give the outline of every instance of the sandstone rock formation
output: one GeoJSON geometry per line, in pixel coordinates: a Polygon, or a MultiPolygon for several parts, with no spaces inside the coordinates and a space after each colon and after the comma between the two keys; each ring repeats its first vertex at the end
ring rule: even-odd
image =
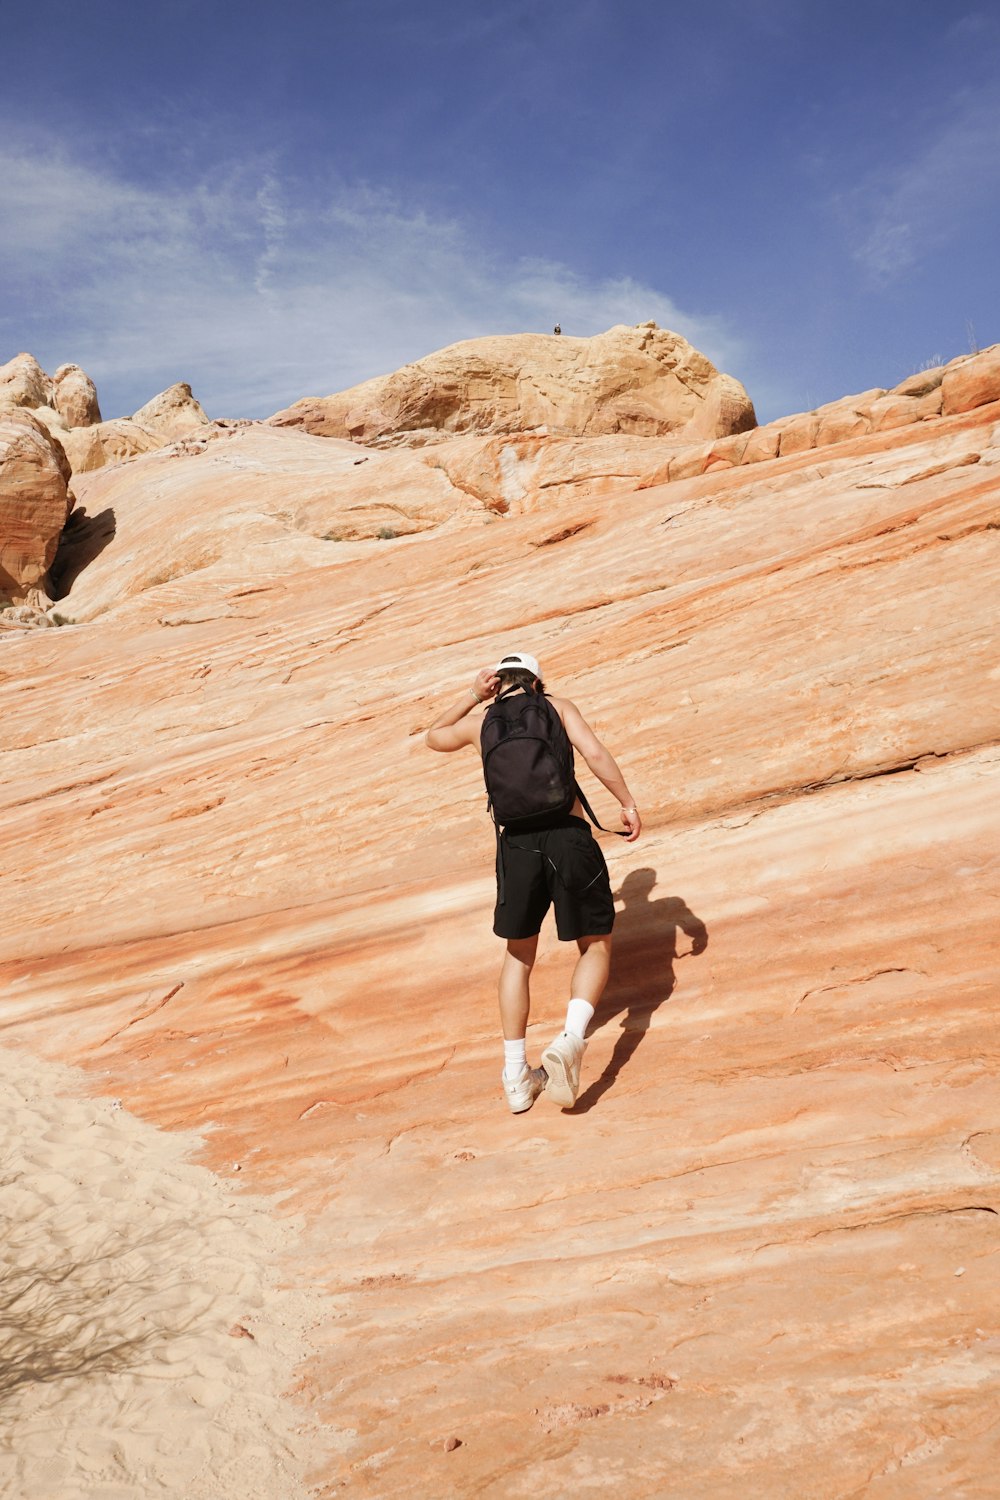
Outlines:
{"type": "Polygon", "coordinates": [[[484,520],[552,510],[571,498],[578,505],[627,497],[636,491],[781,457],[808,464],[817,450],[830,454],[852,440],[880,451],[882,433],[921,427],[940,412],[943,380],[953,370],[974,378],[991,353],[912,376],[890,392],[876,389],[743,433],[705,443],[621,436],[571,438],[540,434],[457,436],[419,449],[358,453],[356,445],[263,424],[199,425],[166,455],[90,477],[105,461],[157,448],[161,439],[148,428],[125,420],[62,435],[74,462],[74,492],[85,514],[120,517],[117,547],[91,561],[92,530],[83,527],[67,537],[59,568],[64,577],[77,574],[81,555],[89,565],[72,589],[74,614],[81,619],[169,582],[174,598],[188,577],[185,596],[209,597],[228,577],[243,576],[250,558],[273,577],[328,563],[328,544],[399,538],[438,527],[478,527],[484,520]],[[207,483],[213,504],[204,504],[207,483]],[[163,514],[173,519],[165,532],[163,514]]]}
{"type": "Polygon", "coordinates": [[[93,381],[77,364],[64,364],[57,369],[53,377],[53,405],[67,427],[71,429],[89,427],[101,421],[101,415],[96,388],[93,381]]]}
{"type": "Polygon", "coordinates": [[[50,429],[62,444],[74,475],[87,473],[109,464],[118,464],[165,446],[170,439],[131,418],[119,418],[99,422],[92,426],[65,430],[58,424],[49,422],[50,429]]]}
{"type": "Polygon", "coordinates": [[[19,407],[34,408],[48,405],[52,395],[52,382],[32,355],[22,352],[0,367],[0,410],[19,407]]]}
{"type": "Polygon", "coordinates": [[[208,419],[203,409],[193,395],[190,385],[186,383],[176,383],[157,395],[133,414],[132,420],[139,425],[149,429],[170,441],[185,436],[208,423],[208,419]]]}
{"type": "Polygon", "coordinates": [[[947,413],[958,413],[972,410],[989,402],[1000,400],[1000,345],[995,345],[985,350],[952,362],[942,370],[942,410],[947,413]]]}
{"type": "Polygon", "coordinates": [[[528,334],[478,339],[455,344],[394,372],[333,396],[304,399],[270,419],[276,425],[297,426],[312,434],[349,439],[372,446],[420,445],[453,433],[508,434],[540,429],[555,434],[592,436],[613,433],[647,436],[671,435],[693,440],[743,431],[756,423],[752,405],[740,382],[720,372],[682,337],[649,323],[633,328],[621,324],[594,338],[528,334]]]}
{"type": "MultiPolygon", "coordinates": [[[[237,429],[82,480],[87,513],[115,508],[119,534],[69,591],[88,623],[5,642],[0,653],[0,861],[31,880],[0,882],[0,964],[5,1040],[86,1068],[94,1088],[165,1128],[204,1128],[203,1162],[280,1197],[300,1236],[280,1279],[324,1292],[298,1399],[325,1430],[312,1467],[317,1488],[409,1500],[417,1473],[427,1494],[553,1499],[612,1485],[633,1500],[700,1499],[989,1494],[1000,1378],[994,1311],[1000,1216],[1000,1102],[995,1018],[1000,768],[995,619],[999,583],[1000,401],[883,427],[878,413],[913,414],[965,360],[927,386],[923,377],[723,442],[687,445],[699,472],[639,488],[634,444],[596,439],[467,437],[416,453],[377,453],[281,430],[237,429]],[[604,840],[619,908],[614,976],[594,1022],[577,1109],[509,1116],[499,1098],[491,835],[475,759],[427,752],[422,731],[480,667],[510,646],[538,651],[552,686],[570,691],[620,758],[647,820],[638,846],[604,840]],[[402,539],[320,543],[313,530],[392,488],[417,516],[436,493],[445,519],[402,539]],[[195,495],[221,560],[139,590],[146,549],[195,548],[195,495]],[[585,450],[588,463],[604,495],[572,482],[585,450]],[[260,497],[248,511],[237,493],[258,475],[260,497]]],[[[546,929],[533,981],[532,1060],[563,1018],[569,959],[546,929]]],[[[119,1373],[125,1421],[142,1370],[119,1373]]],[[[18,1403],[7,1423],[14,1452],[29,1420],[18,1403]]],[[[988,357],[962,376],[988,395],[988,357]]]]}
{"type": "Polygon", "coordinates": [[[755,429],[671,453],[663,464],[653,467],[642,482],[650,486],[739,465],[805,453],[867,435],[925,422],[939,415],[968,411],[1000,399],[1000,344],[974,355],[961,356],[945,365],[910,376],[890,391],[877,388],[824,405],[810,412],[794,414],[755,429]]]}
{"type": "Polygon", "coordinates": [[[0,410],[0,605],[47,599],[47,575],[70,510],[67,486],[70,471],[63,452],[42,424],[26,409],[0,410]]]}
{"type": "Polygon", "coordinates": [[[452,482],[487,509],[499,515],[520,514],[547,507],[571,496],[578,501],[630,493],[654,471],[666,469],[689,446],[670,439],[611,436],[591,438],[572,438],[530,434],[518,434],[507,437],[462,436],[416,451],[427,466],[443,470],[452,482]]]}
{"type": "Polygon", "coordinates": [[[209,420],[187,383],[177,383],[154,397],[131,417],[99,421],[91,426],[79,426],[66,431],[50,422],[50,427],[61,441],[75,475],[91,472],[108,464],[117,464],[156,450],[209,426],[209,420]]]}
{"type": "Polygon", "coordinates": [[[150,400],[131,417],[102,421],[96,388],[91,378],[76,364],[63,364],[50,378],[31,355],[22,353],[0,368],[0,411],[26,408],[42,423],[65,455],[73,474],[91,471],[110,463],[119,463],[161,447],[210,424],[209,420],[187,383],[176,383],[150,400]]]}
{"type": "Polygon", "coordinates": [[[178,383],[153,398],[131,417],[97,421],[92,425],[64,426],[60,414],[43,411],[38,413],[62,443],[74,475],[91,472],[108,464],[117,464],[156,450],[210,425],[208,418],[186,383],[178,383]]]}

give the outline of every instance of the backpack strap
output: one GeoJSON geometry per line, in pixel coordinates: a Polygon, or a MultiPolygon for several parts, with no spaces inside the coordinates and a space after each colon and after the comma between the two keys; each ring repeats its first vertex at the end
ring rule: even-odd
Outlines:
{"type": "Polygon", "coordinates": [[[601,825],[590,804],[578,781],[574,780],[574,789],[582,807],[592,824],[602,831],[608,833],[625,838],[628,836],[628,830],[608,830],[601,825]]]}
{"type": "Polygon", "coordinates": [[[494,823],[496,838],[496,865],[498,904],[504,906],[506,891],[504,851],[501,828],[492,811],[492,806],[490,805],[490,813],[494,823]]]}

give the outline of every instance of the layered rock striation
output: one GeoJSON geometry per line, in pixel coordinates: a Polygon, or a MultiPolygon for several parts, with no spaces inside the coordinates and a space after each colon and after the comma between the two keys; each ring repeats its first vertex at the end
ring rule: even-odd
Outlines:
{"type": "Polygon", "coordinates": [[[150,593],[150,608],[160,609],[162,597],[176,598],[178,588],[211,608],[220,591],[235,581],[253,583],[262,578],[306,575],[358,541],[409,537],[484,510],[443,472],[409,451],[360,457],[356,446],[256,424],[227,427],[209,426],[171,446],[125,464],[76,475],[74,485],[79,508],[90,517],[114,518],[115,541],[80,569],[74,556],[78,543],[90,547],[89,533],[67,533],[58,563],[76,580],[65,590],[73,618],[86,619],[126,599],[150,593]]]}
{"type": "MultiPolygon", "coordinates": [[[[31,354],[21,353],[0,368],[0,611],[0,630],[47,623],[43,613],[84,563],[96,555],[94,531],[85,514],[76,515],[72,534],[64,533],[74,507],[73,477],[156,450],[210,424],[187,384],[174,385],[141,408],[132,418],[102,421],[95,383],[77,364],[63,364],[50,378],[31,354]],[[71,554],[54,576],[52,570],[61,540],[71,554]]],[[[102,536],[110,532],[107,523],[97,527],[102,536]]]]}
{"type": "MultiPolygon", "coordinates": [[[[278,1195],[300,1232],[281,1279],[323,1289],[298,1398],[323,1427],[314,1483],[387,1499],[427,1493],[553,1499],[613,1482],[630,1498],[693,1497],[987,1494],[993,1482],[1000,1361],[993,1325],[1000,1218],[1000,1103],[995,1018],[1000,767],[995,618],[1000,579],[1000,406],[988,351],[891,400],[926,404],[917,420],[880,426],[879,393],[850,401],[864,429],[662,483],[642,482],[634,439],[467,435],[416,451],[382,452],[277,428],[216,429],[85,480],[87,508],[116,511],[118,534],[70,589],[88,623],[6,643],[0,658],[0,860],[0,966],[6,1040],[85,1067],[95,1088],[164,1127],[201,1126],[206,1164],[278,1195]],[[593,1022],[577,1108],[510,1116],[500,1095],[492,836],[476,757],[427,752],[426,725],[507,648],[531,649],[620,759],[646,820],[639,845],[604,840],[618,908],[613,976],[593,1022]],[[430,524],[405,536],[323,540],[334,513],[395,494],[430,524]],[[156,582],[150,550],[183,566],[156,582]]],[[[572,958],[545,928],[532,982],[531,1060],[562,1024],[572,958]]],[[[615,809],[580,766],[603,822],[615,809]]],[[[130,1370],[116,1375],[130,1421],[130,1370]]]]}

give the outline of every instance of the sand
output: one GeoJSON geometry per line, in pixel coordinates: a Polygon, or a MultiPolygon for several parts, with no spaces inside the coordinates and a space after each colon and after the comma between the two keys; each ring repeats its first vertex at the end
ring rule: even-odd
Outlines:
{"type": "Polygon", "coordinates": [[[128,1500],[165,1494],[191,1500],[292,1500],[307,1493],[303,1478],[316,1444],[303,1411],[285,1396],[305,1351],[314,1305],[311,1290],[281,1286],[278,1278],[297,1235],[293,1220],[275,1218],[273,1201],[251,1195],[190,1160],[198,1135],[165,1133],[137,1119],[113,1100],[86,1098],[81,1072],[0,1048],[0,1412],[0,1495],[15,1500],[128,1500]]]}

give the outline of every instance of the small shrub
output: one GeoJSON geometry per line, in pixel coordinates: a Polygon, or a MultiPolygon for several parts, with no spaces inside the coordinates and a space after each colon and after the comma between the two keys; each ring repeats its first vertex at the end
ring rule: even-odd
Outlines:
{"type": "Polygon", "coordinates": [[[397,538],[397,533],[394,528],[387,526],[380,527],[376,534],[377,539],[387,540],[397,538]]]}

